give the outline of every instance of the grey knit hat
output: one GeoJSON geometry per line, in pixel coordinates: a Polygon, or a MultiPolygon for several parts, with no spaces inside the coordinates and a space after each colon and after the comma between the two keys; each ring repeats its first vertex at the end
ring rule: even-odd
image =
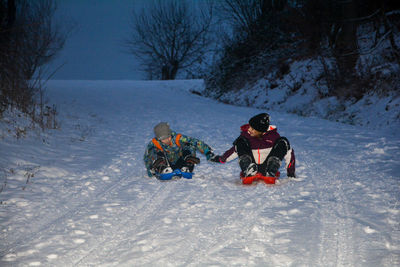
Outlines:
{"type": "Polygon", "coordinates": [[[165,139],[171,136],[172,132],[170,128],[168,123],[166,122],[161,122],[154,127],[154,131],[156,139],[161,140],[165,139]]]}

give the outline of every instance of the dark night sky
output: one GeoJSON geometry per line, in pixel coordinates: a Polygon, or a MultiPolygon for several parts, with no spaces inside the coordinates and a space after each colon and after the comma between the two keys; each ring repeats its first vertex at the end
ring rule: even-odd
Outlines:
{"type": "Polygon", "coordinates": [[[63,65],[51,79],[96,80],[125,79],[137,80],[142,79],[146,76],[139,71],[139,66],[134,57],[124,52],[123,41],[127,36],[129,32],[131,15],[134,8],[140,6],[144,0],[57,0],[57,7],[56,20],[61,21],[73,22],[76,24],[75,29],[67,40],[64,48],[56,59],[51,63],[50,68],[53,69],[63,65]]]}

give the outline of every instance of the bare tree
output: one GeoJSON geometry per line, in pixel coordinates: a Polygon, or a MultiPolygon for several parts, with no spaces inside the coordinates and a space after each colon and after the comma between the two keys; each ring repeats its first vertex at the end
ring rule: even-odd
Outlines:
{"type": "Polygon", "coordinates": [[[219,15],[233,27],[236,31],[240,30],[244,30],[249,33],[257,20],[261,17],[262,11],[262,6],[264,1],[256,0],[221,0],[218,6],[219,15]]]}
{"type": "Polygon", "coordinates": [[[269,24],[272,19],[272,15],[274,12],[282,10],[287,3],[287,0],[222,0],[218,2],[217,8],[219,16],[225,21],[228,22],[236,34],[240,34],[245,35],[244,37],[257,33],[260,23],[269,24]],[[266,19],[269,21],[261,21],[266,19]]]}
{"type": "Polygon", "coordinates": [[[43,104],[40,100],[42,88],[41,82],[42,76],[42,69],[48,62],[52,60],[63,47],[68,34],[68,30],[56,24],[54,19],[56,8],[55,2],[51,0],[39,0],[35,1],[25,0],[0,0],[0,101],[1,107],[0,112],[9,106],[15,106],[25,112],[30,114],[34,119],[35,107],[38,104],[43,104]]]}
{"type": "Polygon", "coordinates": [[[56,6],[52,0],[42,0],[40,1],[34,1],[34,3],[29,2],[29,4],[25,3],[23,14],[21,14],[21,23],[26,26],[22,38],[29,41],[23,46],[18,47],[23,49],[17,53],[21,54],[24,61],[24,70],[26,78],[31,79],[37,72],[40,68],[52,60],[63,47],[66,39],[66,31],[63,31],[60,25],[54,23],[54,18],[56,6]]]}
{"type": "Polygon", "coordinates": [[[187,1],[171,0],[158,0],[152,2],[138,14],[134,11],[132,23],[132,32],[126,43],[129,52],[141,60],[144,70],[148,72],[150,77],[165,80],[175,79],[178,71],[188,68],[201,61],[203,55],[207,50],[211,42],[209,35],[212,21],[212,5],[207,5],[208,9],[202,8],[196,9],[190,8],[187,1]]]}

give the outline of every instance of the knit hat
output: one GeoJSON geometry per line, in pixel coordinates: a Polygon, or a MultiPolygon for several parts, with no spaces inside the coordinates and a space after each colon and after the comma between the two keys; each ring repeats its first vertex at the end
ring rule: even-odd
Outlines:
{"type": "Polygon", "coordinates": [[[266,113],[261,113],[251,118],[249,121],[250,126],[257,131],[262,132],[267,132],[268,128],[269,128],[270,118],[268,114],[266,113]]]}
{"type": "Polygon", "coordinates": [[[154,131],[156,139],[161,140],[163,140],[170,137],[172,133],[171,129],[170,128],[168,123],[166,122],[161,122],[154,127],[154,131]]]}

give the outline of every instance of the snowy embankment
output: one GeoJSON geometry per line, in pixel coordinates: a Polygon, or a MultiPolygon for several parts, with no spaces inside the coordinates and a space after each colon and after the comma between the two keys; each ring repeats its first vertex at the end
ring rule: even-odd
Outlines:
{"type": "MultiPolygon", "coordinates": [[[[334,96],[328,97],[322,97],[329,92],[326,82],[321,79],[323,76],[323,67],[320,61],[313,59],[298,61],[291,64],[289,73],[277,78],[275,74],[270,74],[267,78],[258,80],[256,83],[249,84],[237,92],[230,92],[223,94],[220,98],[221,101],[234,104],[291,113],[309,117],[317,117],[353,125],[365,126],[371,129],[379,129],[381,128],[390,129],[394,132],[400,129],[400,93],[396,88],[392,88],[384,90],[385,86],[383,77],[381,81],[382,85],[377,87],[383,92],[371,92],[365,95],[359,100],[352,99],[342,100],[334,96]]],[[[400,72],[399,66],[393,66],[393,70],[386,76],[394,75],[400,72]]],[[[209,95],[214,96],[212,92],[209,95]]]]}
{"type": "Polygon", "coordinates": [[[50,101],[57,104],[61,129],[40,135],[29,132],[27,138],[13,139],[2,133],[0,144],[1,191],[0,196],[0,266],[280,266],[400,266],[400,260],[400,193],[400,136],[381,130],[375,130],[271,111],[272,123],[278,126],[279,132],[290,140],[296,152],[298,180],[272,187],[261,184],[254,186],[243,186],[238,183],[239,168],[236,161],[228,164],[212,164],[200,156],[202,162],[195,170],[194,179],[162,182],[147,177],[142,159],[145,147],[152,137],[153,126],[160,121],[168,121],[174,130],[203,140],[220,153],[229,147],[238,134],[240,125],[262,110],[226,105],[188,93],[202,89],[200,81],[150,82],[109,81],[53,81],[48,84],[50,101]]]}

